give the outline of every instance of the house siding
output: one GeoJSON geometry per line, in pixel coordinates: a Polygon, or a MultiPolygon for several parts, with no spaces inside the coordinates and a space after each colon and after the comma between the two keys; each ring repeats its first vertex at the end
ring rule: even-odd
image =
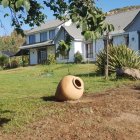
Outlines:
{"type": "Polygon", "coordinates": [[[126,32],[139,31],[140,31],[140,13],[139,13],[134,20],[128,27],[126,30],[126,32]]]}
{"type": "Polygon", "coordinates": [[[139,36],[137,31],[133,31],[135,32],[129,32],[129,48],[131,48],[133,50],[138,51],[139,49],[139,36]]]}
{"type": "Polygon", "coordinates": [[[126,44],[124,35],[117,35],[119,36],[114,36],[113,39],[113,45],[116,45],[114,46],[119,45],[125,45],[126,44]]]}

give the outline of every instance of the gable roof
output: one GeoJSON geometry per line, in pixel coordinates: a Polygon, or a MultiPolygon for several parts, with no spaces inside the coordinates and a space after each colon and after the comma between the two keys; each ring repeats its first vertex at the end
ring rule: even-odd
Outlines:
{"type": "Polygon", "coordinates": [[[81,28],[77,28],[75,24],[71,24],[70,26],[63,26],[63,28],[67,31],[69,35],[75,39],[79,39],[82,40],[84,38],[82,34],[81,35],[82,29],[81,28]]]}
{"type": "Polygon", "coordinates": [[[125,28],[130,24],[140,11],[140,9],[137,9],[133,10],[124,12],[111,15],[106,17],[105,22],[110,23],[108,24],[113,24],[113,25],[115,29],[115,31],[124,31],[125,28]]]}
{"type": "MultiPolygon", "coordinates": [[[[135,10],[127,11],[123,12],[107,16],[105,20],[105,22],[110,23],[108,24],[113,24],[113,25],[115,29],[116,30],[111,33],[119,33],[124,32],[125,28],[130,24],[131,24],[140,11],[140,9],[133,9],[135,10]]],[[[61,21],[56,19],[57,20],[52,20],[44,24],[40,24],[42,25],[38,27],[28,31],[26,34],[27,35],[29,35],[37,32],[41,32],[42,30],[55,28],[63,24],[64,22],[65,21],[61,21]]],[[[63,27],[69,34],[71,36],[75,39],[80,39],[81,41],[84,37],[81,34],[82,30],[81,28],[77,28],[75,24],[71,24],[70,26],[63,26],[63,27]]]]}
{"type": "MultiPolygon", "coordinates": [[[[112,32],[116,34],[117,33],[124,32],[125,28],[131,24],[135,18],[140,12],[140,9],[135,9],[133,10],[124,12],[116,14],[110,15],[106,17],[105,22],[110,23],[108,24],[113,24],[113,25],[115,29],[116,30],[112,32]]],[[[81,35],[82,30],[81,28],[77,28],[75,24],[73,24],[69,26],[63,26],[63,27],[69,34],[71,36],[75,39],[79,39],[81,40],[85,38],[81,35]]]]}
{"type": "Polygon", "coordinates": [[[52,20],[42,24],[38,27],[32,29],[26,32],[26,35],[32,34],[38,32],[39,32],[46,29],[47,30],[48,29],[55,28],[64,23],[64,21],[61,21],[57,19],[53,20],[52,20]]]}

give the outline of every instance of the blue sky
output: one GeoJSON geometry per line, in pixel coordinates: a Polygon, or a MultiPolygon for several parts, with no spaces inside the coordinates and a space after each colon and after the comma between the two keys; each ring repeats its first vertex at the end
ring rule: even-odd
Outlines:
{"type": "MultiPolygon", "coordinates": [[[[140,0],[96,0],[96,5],[100,8],[105,12],[106,12],[115,8],[121,8],[126,6],[139,5],[140,5],[140,0]]],[[[13,30],[13,27],[11,25],[11,17],[9,17],[3,18],[3,14],[6,12],[10,12],[9,11],[8,9],[4,9],[1,5],[0,7],[0,19],[2,22],[4,26],[4,29],[3,27],[2,29],[0,25],[0,37],[1,36],[9,35],[13,30]]],[[[54,18],[53,15],[53,13],[48,9],[46,10],[45,11],[46,15],[47,13],[48,19],[49,20],[50,20],[54,18]]],[[[31,28],[27,25],[24,25],[23,28],[25,30],[27,30],[31,28]]],[[[43,1],[41,0],[37,0],[41,2],[43,1]]]]}

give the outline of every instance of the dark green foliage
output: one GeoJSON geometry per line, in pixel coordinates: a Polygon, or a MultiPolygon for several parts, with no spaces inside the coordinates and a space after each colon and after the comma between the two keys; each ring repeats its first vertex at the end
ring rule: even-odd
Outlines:
{"type": "Polygon", "coordinates": [[[23,26],[21,25],[28,24],[32,27],[36,25],[38,26],[42,23],[43,23],[46,17],[42,12],[43,7],[41,6],[41,2],[40,4],[37,0],[0,0],[0,5],[1,5],[5,8],[9,8],[11,13],[10,14],[8,13],[4,13],[4,17],[11,15],[12,21],[12,26],[14,26],[16,31],[18,32],[16,33],[22,33],[20,34],[24,35],[24,33],[21,27],[23,26]]]}
{"type": "Polygon", "coordinates": [[[3,67],[8,64],[8,57],[7,57],[3,55],[1,55],[0,58],[0,66],[3,67]]]}
{"type": "Polygon", "coordinates": [[[50,9],[54,11],[54,16],[59,19],[61,20],[65,20],[72,19],[73,22],[76,23],[78,29],[80,26],[83,30],[82,34],[84,35],[86,39],[94,39],[98,37],[103,34],[104,31],[110,32],[109,31],[113,30],[113,26],[106,23],[104,23],[105,18],[105,14],[100,9],[96,7],[95,2],[94,0],[71,0],[67,1],[63,0],[47,0],[43,1],[44,5],[40,2],[36,0],[0,0],[0,5],[3,5],[3,7],[9,7],[11,12],[11,14],[7,13],[4,14],[4,17],[11,15],[12,19],[12,24],[15,28],[18,33],[23,33],[22,28],[21,30],[22,25],[27,24],[28,24],[32,27],[36,25],[38,26],[45,21],[46,16],[45,15],[42,11],[46,6],[50,8],[50,9]]]}
{"type": "Polygon", "coordinates": [[[71,47],[71,43],[72,39],[71,38],[67,33],[65,41],[63,40],[59,41],[59,45],[56,51],[56,55],[58,58],[59,54],[63,56],[66,56],[69,52],[71,47]]]}
{"type": "Polygon", "coordinates": [[[82,55],[79,51],[75,53],[74,58],[74,62],[77,63],[81,63],[83,59],[82,55]]]}
{"type": "MultiPolygon", "coordinates": [[[[108,57],[109,59],[109,72],[110,74],[116,71],[116,69],[126,67],[131,68],[140,69],[140,56],[137,51],[136,53],[135,51],[128,48],[124,45],[119,45],[121,46],[110,46],[109,49],[108,57]]],[[[105,67],[104,69],[106,62],[106,52],[107,51],[103,50],[102,51],[101,50],[97,56],[97,65],[99,69],[100,73],[104,74],[105,67]]]]}

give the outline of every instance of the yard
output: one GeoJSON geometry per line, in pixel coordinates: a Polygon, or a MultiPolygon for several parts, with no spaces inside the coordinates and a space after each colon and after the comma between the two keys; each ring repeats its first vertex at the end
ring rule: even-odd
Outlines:
{"type": "Polygon", "coordinates": [[[10,70],[0,71],[0,139],[12,139],[35,139],[39,140],[46,139],[106,139],[140,139],[140,134],[138,133],[140,129],[140,89],[139,82],[132,81],[124,79],[115,80],[113,76],[107,81],[101,76],[97,76],[95,72],[97,67],[93,64],[57,64],[55,65],[38,66],[19,68],[10,70]],[[69,74],[78,76],[82,78],[85,84],[85,94],[82,99],[78,101],[60,102],[56,102],[53,97],[58,83],[62,77],[69,74]]]}

